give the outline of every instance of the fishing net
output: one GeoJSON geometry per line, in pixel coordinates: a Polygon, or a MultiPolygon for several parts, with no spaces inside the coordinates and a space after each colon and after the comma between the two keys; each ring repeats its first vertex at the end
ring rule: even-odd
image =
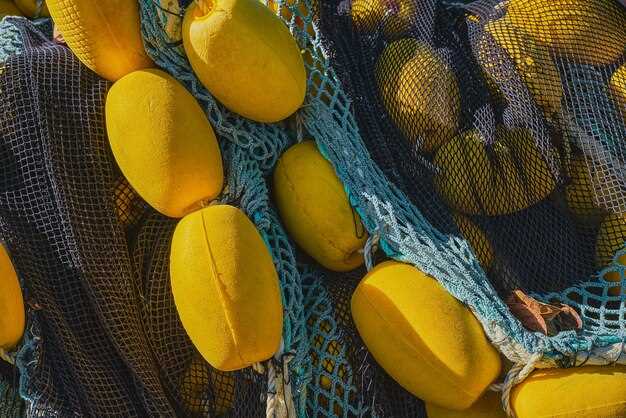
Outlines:
{"type": "Polygon", "coordinates": [[[19,376],[16,368],[6,362],[0,361],[0,416],[4,418],[19,418],[24,416],[24,403],[20,397],[18,392],[19,376]]]}
{"type": "MultiPolygon", "coordinates": [[[[284,123],[271,125],[255,123],[233,114],[216,101],[194,75],[181,44],[182,15],[189,1],[156,3],[152,1],[140,1],[145,49],[156,63],[182,82],[200,102],[220,139],[224,160],[228,162],[227,175],[228,181],[221,201],[237,204],[250,216],[269,245],[281,280],[285,317],[282,348],[273,363],[277,366],[287,363],[286,375],[274,384],[270,380],[267,389],[271,395],[276,387],[289,383],[293,405],[289,412],[298,416],[332,417],[377,416],[425,416],[423,403],[406,392],[382,371],[368,353],[358,335],[350,316],[349,303],[352,291],[366,271],[358,271],[347,277],[323,271],[306,257],[298,254],[286,236],[271,202],[265,182],[282,152],[294,142],[312,137],[319,140],[307,123],[316,122],[317,116],[332,117],[331,109],[337,105],[342,119],[351,118],[347,99],[342,93],[337,81],[324,74],[330,69],[322,51],[321,38],[315,20],[317,13],[313,1],[293,2],[271,1],[267,3],[289,26],[303,50],[305,63],[309,72],[308,92],[303,109],[284,123]],[[313,108],[321,104],[323,108],[319,112],[313,108]]],[[[326,119],[319,126],[326,127],[326,119]]]]}
{"type": "Polygon", "coordinates": [[[371,233],[379,234],[385,254],[411,263],[439,280],[451,293],[474,310],[493,343],[513,362],[544,367],[624,362],[624,257],[626,202],[626,127],[626,109],[617,68],[624,65],[626,11],[617,1],[544,1],[540,0],[476,1],[468,4],[438,1],[401,1],[354,0],[320,2],[319,21],[325,54],[332,69],[327,78],[339,80],[346,96],[328,106],[320,102],[314,111],[329,114],[326,127],[310,119],[307,126],[336,168],[371,233]],[[583,320],[581,330],[559,323],[548,336],[528,331],[504,304],[516,289],[545,302],[573,307],[583,320]]]}
{"type": "MultiPolygon", "coordinates": [[[[24,46],[19,54],[11,55],[4,63],[0,84],[2,95],[0,129],[4,141],[0,154],[3,170],[0,183],[0,214],[3,236],[17,271],[27,291],[28,331],[15,359],[22,372],[21,394],[28,402],[28,416],[227,416],[264,416],[267,390],[267,375],[249,370],[228,374],[214,370],[198,355],[178,320],[169,285],[169,245],[176,222],[155,213],[136,194],[120,174],[109,148],[104,121],[104,101],[110,84],[83,66],[68,48],[49,41],[24,19],[16,23],[24,46]]],[[[231,183],[233,195],[247,205],[251,195],[237,191],[249,183],[231,183]]],[[[258,165],[236,165],[247,173],[258,171],[258,165]]],[[[249,177],[245,180],[255,185],[261,178],[249,177]]]]}
{"type": "Polygon", "coordinates": [[[625,262],[623,215],[626,211],[624,106],[607,86],[624,58],[624,12],[614,0],[588,2],[592,12],[577,11],[601,32],[567,38],[571,25],[563,8],[529,7],[538,0],[478,1],[466,5],[432,0],[408,1],[270,0],[268,5],[285,21],[302,49],[308,73],[308,91],[303,108],[281,124],[258,124],[235,115],[216,102],[193,74],[181,44],[181,18],[190,1],[139,0],[144,45],[154,61],[184,84],[201,103],[220,141],[227,179],[220,202],[238,205],[256,225],[270,249],[278,271],[285,314],[281,350],[263,366],[230,373],[218,372],[201,359],[180,324],[169,288],[168,251],[175,222],[156,213],[136,195],[115,166],[104,130],[103,102],[110,85],[82,66],[67,48],[50,42],[25,21],[15,21],[22,51],[5,59],[0,77],[0,161],[0,230],[27,291],[28,331],[16,359],[22,373],[20,386],[31,416],[263,416],[281,408],[296,416],[425,416],[423,403],[403,390],[374,361],[356,332],[349,310],[350,295],[367,270],[341,274],[326,272],[298,251],[285,234],[270,198],[267,181],[279,156],[293,143],[311,137],[335,168],[379,252],[367,255],[368,263],[388,257],[413,264],[441,282],[448,291],[474,311],[492,342],[514,363],[545,367],[626,362],[623,352],[625,262]],[[528,331],[504,303],[517,288],[543,301],[564,303],[576,309],[583,321],[582,330],[559,329],[552,336],[528,331]],[[563,34],[537,40],[526,32],[546,33],[559,21],[566,22],[563,34]],[[596,48],[592,40],[621,43],[621,48],[596,48]]]}

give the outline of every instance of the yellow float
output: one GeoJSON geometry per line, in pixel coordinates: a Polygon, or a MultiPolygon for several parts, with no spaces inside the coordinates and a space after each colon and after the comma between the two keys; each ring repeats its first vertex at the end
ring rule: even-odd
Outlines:
{"type": "Polygon", "coordinates": [[[435,178],[435,187],[451,207],[465,214],[475,215],[484,214],[493,216],[513,213],[527,208],[546,198],[554,189],[556,185],[555,179],[544,156],[537,146],[529,131],[522,129],[507,130],[498,126],[495,142],[488,147],[477,130],[468,131],[456,137],[441,147],[435,155],[434,162],[439,171],[435,178]]]}
{"type": "Polygon", "coordinates": [[[626,367],[621,366],[595,366],[577,367],[565,369],[544,369],[535,371],[523,382],[514,388],[511,394],[511,403],[517,418],[579,418],[626,417],[626,367]]]}
{"type": "Polygon", "coordinates": [[[88,0],[46,0],[50,13],[56,26],[63,36],[64,40],[81,62],[102,77],[111,81],[116,81],[130,72],[151,67],[154,65],[145,52],[141,36],[138,2],[125,0],[92,1],[88,0]]]}
{"type": "Polygon", "coordinates": [[[537,40],[544,43],[566,58],[571,58],[586,64],[597,65],[611,64],[622,56],[626,47],[626,10],[617,1],[597,0],[510,0],[507,4],[507,11],[506,15],[512,24],[526,32],[537,40]]]}
{"type": "Polygon", "coordinates": [[[213,130],[200,106],[190,93],[172,77],[163,71],[150,69],[134,72],[117,81],[109,91],[106,101],[106,123],[109,140],[113,154],[122,172],[133,188],[146,202],[163,214],[172,217],[181,217],[199,208],[220,194],[223,184],[223,171],[221,153],[213,130]]]}
{"type": "Polygon", "coordinates": [[[417,144],[420,150],[431,154],[455,135],[458,128],[460,109],[460,96],[456,77],[452,71],[435,53],[427,44],[411,38],[407,38],[393,42],[386,47],[377,61],[375,72],[378,88],[382,101],[390,117],[406,139],[417,144]]]}
{"type": "MultiPolygon", "coordinates": [[[[488,23],[485,27],[485,36],[491,36],[500,48],[504,50],[515,65],[517,73],[528,88],[531,95],[549,120],[556,120],[561,108],[561,101],[563,93],[563,89],[558,69],[551,56],[548,46],[535,40],[520,29],[514,27],[505,17],[488,23]]],[[[486,39],[483,39],[478,48],[478,54],[484,69],[489,78],[489,85],[492,89],[500,83],[508,82],[501,73],[496,71],[497,64],[493,62],[494,52],[487,49],[486,39]]],[[[496,97],[502,97],[501,92],[497,92],[496,97]]]]}
{"type": "Polygon", "coordinates": [[[410,265],[394,262],[385,262],[373,269],[360,283],[352,296],[351,309],[356,327],[371,354],[390,376],[408,391],[426,402],[449,409],[460,410],[469,408],[499,375],[501,366],[500,356],[487,339],[480,324],[471,311],[452,296],[435,280],[410,265]]]}
{"type": "Polygon", "coordinates": [[[186,216],[179,222],[173,235],[170,258],[171,287],[176,307],[183,326],[198,351],[214,368],[224,371],[238,370],[268,359],[278,351],[281,339],[283,319],[283,310],[277,272],[268,248],[252,222],[237,208],[227,205],[213,205],[186,216]]]}
{"type": "Polygon", "coordinates": [[[23,297],[18,277],[11,260],[4,245],[0,245],[0,351],[8,351],[14,348],[22,338],[25,327],[25,310],[23,297]]]}
{"type": "Polygon", "coordinates": [[[286,26],[272,11],[257,0],[200,0],[187,7],[183,25],[183,40],[184,48],[195,73],[204,86],[227,108],[247,118],[261,122],[276,122],[286,118],[295,112],[303,102],[306,90],[306,73],[299,47],[286,26]]]}
{"type": "Polygon", "coordinates": [[[273,177],[275,202],[278,208],[282,221],[290,235],[308,254],[325,267],[334,271],[347,271],[355,269],[365,261],[361,252],[367,239],[367,234],[356,211],[352,208],[345,190],[331,165],[319,152],[313,141],[306,141],[292,147],[284,153],[277,163],[273,177]]]}

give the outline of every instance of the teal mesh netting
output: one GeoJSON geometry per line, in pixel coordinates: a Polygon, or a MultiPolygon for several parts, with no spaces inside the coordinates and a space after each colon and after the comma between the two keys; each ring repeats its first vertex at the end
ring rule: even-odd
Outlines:
{"type": "MultiPolygon", "coordinates": [[[[382,247],[389,256],[411,263],[438,279],[457,298],[471,307],[481,320],[489,336],[512,361],[525,362],[536,352],[566,364],[578,355],[584,358],[589,350],[623,342],[623,320],[607,321],[606,317],[621,318],[622,307],[621,298],[609,296],[606,289],[614,285],[593,276],[588,283],[583,276],[575,286],[541,295],[542,299],[560,300],[579,308],[585,322],[582,332],[569,331],[550,337],[527,331],[511,313],[477,261],[466,241],[454,233],[440,231],[381,170],[369,156],[371,150],[364,145],[353,111],[351,98],[344,93],[342,82],[355,83],[354,68],[341,68],[344,72],[352,70],[341,82],[330,63],[328,52],[339,53],[336,44],[351,42],[346,31],[346,39],[339,38],[340,33],[336,32],[328,45],[322,41],[316,23],[311,36],[308,29],[315,10],[311,1],[278,2],[276,6],[302,47],[312,56],[306,66],[309,72],[309,92],[305,104],[294,119],[317,141],[319,147],[334,166],[349,193],[352,203],[359,211],[370,233],[380,234],[382,247]],[[592,291],[591,286],[595,289],[605,287],[604,291],[592,291]]],[[[180,47],[166,47],[180,41],[177,10],[165,12],[149,1],[142,4],[144,32],[147,48],[158,63],[188,85],[194,94],[202,100],[207,100],[207,92],[198,84],[185,59],[180,47]]],[[[464,16],[468,10],[477,10],[488,19],[494,6],[488,2],[474,2],[474,9],[466,9],[465,5],[425,2],[459,12],[448,19],[456,24],[465,24],[464,16]]],[[[207,110],[218,132],[231,132],[227,112],[209,100],[207,110]]],[[[334,16],[327,24],[341,25],[346,19],[346,2],[329,2],[322,5],[328,14],[321,17],[334,16]]],[[[455,54],[467,57],[472,52],[458,50],[471,44],[466,35],[466,41],[450,42],[448,59],[452,62],[456,59],[455,54]]],[[[510,106],[505,117],[512,119],[530,116],[521,114],[522,108],[510,106]]],[[[549,135],[545,125],[531,123],[532,131],[539,136],[549,135]]],[[[473,118],[478,121],[489,118],[489,110],[476,108],[473,118]]],[[[428,20],[423,8],[414,12],[416,26],[428,20]]],[[[624,266],[614,261],[608,268],[623,275],[624,266]]],[[[623,158],[624,152],[623,143],[617,143],[615,151],[623,158]]],[[[259,142],[277,142],[270,135],[265,141],[261,132],[259,142]]],[[[443,32],[456,30],[457,26],[448,27],[442,22],[443,32]]],[[[355,49],[355,54],[371,52],[368,48],[355,49]]],[[[452,40],[456,39],[453,32],[445,32],[452,40]]],[[[586,109],[585,104],[578,104],[576,109],[586,109]]]]}
{"type": "MultiPolygon", "coordinates": [[[[608,291],[614,284],[598,279],[597,275],[581,277],[572,285],[555,292],[534,292],[540,299],[566,302],[580,311],[584,324],[582,332],[567,331],[551,337],[527,331],[509,311],[502,298],[477,261],[467,242],[457,234],[435,226],[398,185],[391,181],[393,173],[386,175],[370,156],[376,147],[366,147],[354,113],[353,98],[343,92],[347,83],[353,95],[365,95],[371,84],[362,84],[364,90],[358,90],[357,65],[350,67],[335,56],[342,54],[342,47],[351,47],[353,59],[362,57],[361,65],[372,66],[366,60],[371,51],[367,46],[378,34],[358,35],[337,31],[323,33],[326,38],[321,37],[317,24],[313,22],[313,32],[308,31],[312,16],[319,13],[309,1],[282,2],[278,0],[275,5],[301,46],[312,57],[307,64],[309,75],[309,93],[303,107],[294,118],[298,128],[303,129],[316,140],[319,147],[334,166],[370,233],[380,235],[382,249],[391,257],[413,264],[439,280],[452,294],[472,308],[483,324],[488,335],[512,361],[525,363],[536,353],[542,354],[546,363],[567,365],[578,359],[585,359],[592,349],[599,356],[623,341],[622,296],[609,296],[608,291]],[[331,63],[342,66],[340,78],[331,63]]],[[[226,140],[242,145],[240,135],[232,135],[234,124],[230,121],[228,112],[213,102],[191,72],[180,46],[175,46],[180,39],[178,9],[165,11],[150,2],[142,2],[143,28],[147,48],[158,64],[185,83],[204,104],[216,129],[226,140]]],[[[442,54],[451,63],[464,57],[472,62],[472,40],[496,11],[495,2],[474,2],[471,7],[458,3],[424,2],[441,11],[433,19],[425,15],[426,5],[414,14],[415,23],[413,35],[427,37],[432,35],[416,32],[429,26],[433,33],[442,32],[450,39],[442,54]],[[483,23],[476,27],[475,20],[468,19],[470,12],[481,15],[483,23]],[[459,28],[463,25],[469,26],[464,35],[459,28]]],[[[527,123],[532,133],[544,138],[551,133],[537,113],[528,112],[519,102],[516,106],[511,104],[503,115],[509,125],[527,123]]],[[[347,27],[349,2],[322,3],[321,26],[347,27]]],[[[270,144],[280,142],[277,137],[263,130],[278,128],[252,125],[247,130],[246,139],[251,131],[259,135],[242,146],[254,147],[257,143],[270,144]]],[[[463,108],[476,123],[491,119],[491,109],[483,108],[463,108]]],[[[625,146],[613,139],[613,152],[623,159],[625,146]]],[[[615,261],[607,268],[623,276],[624,266],[615,261]]],[[[601,121],[607,119],[597,108],[588,109],[601,121]]],[[[578,102],[573,105],[578,110],[587,109],[588,105],[578,102]]],[[[609,122],[599,129],[621,129],[609,122]]],[[[568,265],[556,265],[556,269],[565,269],[568,265]]],[[[609,72],[608,68],[603,71],[604,81],[609,72]]],[[[517,222],[533,222],[531,217],[517,222]]],[[[567,100],[585,100],[573,96],[567,100]]],[[[613,360],[622,359],[613,352],[613,360]]],[[[407,184],[417,179],[403,179],[407,184]]],[[[549,214],[555,209],[544,207],[549,214]]],[[[610,357],[599,361],[610,362],[610,357]]],[[[596,141],[587,137],[586,142],[596,141]]]]}
{"type": "MultiPolygon", "coordinates": [[[[600,68],[576,65],[569,56],[556,61],[561,78],[572,82],[550,86],[563,96],[560,118],[566,133],[556,131],[555,124],[544,117],[507,54],[485,34],[487,25],[502,17],[504,2],[480,1],[465,4],[434,1],[410,3],[418,5],[405,19],[409,23],[403,34],[388,35],[385,20],[365,31],[354,26],[344,2],[332,1],[322,3],[320,23],[327,38],[327,53],[332,65],[325,74],[327,84],[338,78],[350,97],[337,93],[338,99],[329,106],[320,100],[302,111],[306,126],[337,170],[369,230],[380,233],[383,248],[388,255],[413,264],[439,280],[452,294],[472,308],[481,321],[490,338],[512,361],[526,363],[536,354],[544,356],[544,365],[623,361],[622,344],[624,340],[623,297],[610,293],[623,278],[624,266],[617,261],[624,252],[618,252],[606,270],[596,273],[591,261],[598,224],[576,222],[559,201],[566,179],[557,180],[557,193],[527,210],[499,218],[486,216],[489,209],[481,208],[473,219],[486,230],[495,248],[495,269],[506,269],[504,273],[484,272],[465,241],[445,217],[452,209],[437,196],[432,180],[442,168],[433,165],[432,155],[401,148],[406,142],[406,127],[401,119],[396,124],[405,131],[404,135],[394,127],[387,129],[386,114],[397,121],[402,117],[378,108],[380,85],[374,70],[383,50],[399,38],[413,39],[427,46],[448,68],[452,68],[459,81],[462,127],[475,129],[492,142],[496,124],[527,129],[539,147],[554,147],[565,159],[572,158],[572,147],[594,157],[593,168],[601,168],[609,173],[597,193],[604,195],[603,207],[623,217],[625,183],[623,165],[625,154],[623,115],[626,111],[607,97],[607,80],[624,59],[623,52],[613,63],[600,68]],[[577,308],[584,320],[581,332],[567,331],[552,337],[527,331],[509,311],[503,300],[512,288],[521,288],[544,300],[564,302],[577,308]],[[494,98],[488,90],[490,71],[504,97],[494,98]],[[617,281],[610,282],[603,279],[608,271],[617,274],[617,281]],[[386,147],[396,155],[381,157],[386,147]],[[565,133],[563,145],[552,145],[565,133]],[[367,158],[368,152],[379,164],[367,158]]],[[[595,17],[597,27],[623,21],[625,10],[611,6],[611,15],[595,17]]],[[[559,12],[539,8],[536,17],[539,25],[559,12]]],[[[431,91],[414,83],[406,96],[418,97],[431,91]]],[[[559,165],[554,153],[545,151],[546,164],[554,169],[559,165]]],[[[508,39],[521,35],[509,28],[508,39]]],[[[623,239],[623,232],[614,231],[616,240],[623,239]]],[[[398,12],[391,7],[386,10],[391,16],[398,12]]],[[[437,109],[439,97],[429,104],[437,109]]],[[[536,63],[546,65],[542,60],[533,54],[536,63]]]]}

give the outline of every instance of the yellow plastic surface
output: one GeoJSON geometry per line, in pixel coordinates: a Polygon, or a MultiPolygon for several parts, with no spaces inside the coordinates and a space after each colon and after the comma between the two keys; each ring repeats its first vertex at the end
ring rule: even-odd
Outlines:
{"type": "Polygon", "coordinates": [[[204,86],[227,108],[247,118],[261,122],[276,122],[286,118],[296,111],[303,102],[306,90],[306,72],[299,47],[286,26],[272,11],[257,0],[200,0],[197,4],[193,3],[186,11],[183,27],[184,48],[194,71],[204,86]]]}
{"type": "Polygon", "coordinates": [[[278,276],[268,249],[254,225],[238,208],[226,205],[214,205],[188,215],[179,222],[173,236],[170,259],[171,286],[177,310],[182,323],[193,344],[202,355],[214,368],[224,371],[238,370],[268,359],[278,350],[282,333],[283,315],[278,276]]]}
{"type": "Polygon", "coordinates": [[[141,35],[138,2],[125,0],[46,0],[55,24],[63,36],[64,40],[78,58],[88,67],[102,77],[111,81],[115,81],[131,72],[155,66],[144,50],[141,35]]]}
{"type": "Polygon", "coordinates": [[[363,263],[363,255],[359,252],[364,246],[367,239],[367,234],[356,211],[350,205],[349,200],[344,188],[331,165],[319,152],[313,141],[306,141],[292,147],[279,159],[274,174],[274,196],[282,221],[291,237],[313,258],[328,269],[335,271],[347,271],[355,269],[363,263]]]}
{"type": "Polygon", "coordinates": [[[357,328],[371,354],[390,376],[411,393],[429,403],[450,409],[465,409],[471,406],[500,373],[501,362],[499,354],[488,341],[479,322],[470,310],[449,294],[437,281],[409,265],[395,262],[386,262],[379,265],[364,278],[355,291],[352,298],[352,314],[357,328]]]}
{"type": "Polygon", "coordinates": [[[220,150],[213,130],[200,106],[189,92],[175,79],[163,71],[150,69],[134,72],[117,81],[109,91],[106,101],[106,123],[111,149],[122,172],[136,192],[153,207],[160,212],[171,217],[181,217],[213,199],[221,192],[224,177],[220,150]]]}

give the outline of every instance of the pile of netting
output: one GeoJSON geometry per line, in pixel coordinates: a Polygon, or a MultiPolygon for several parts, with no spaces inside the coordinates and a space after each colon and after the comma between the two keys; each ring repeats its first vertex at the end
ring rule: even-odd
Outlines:
{"type": "Polygon", "coordinates": [[[368,223],[368,229],[379,232],[386,254],[412,263],[435,277],[477,314],[492,340],[512,362],[545,365],[623,361],[624,296],[621,290],[624,271],[624,215],[626,211],[626,115],[618,72],[624,72],[625,12],[618,2],[477,1],[466,4],[439,1],[383,2],[354,0],[349,11],[343,2],[322,2],[319,20],[329,61],[353,107],[354,122],[342,128],[348,133],[324,146],[368,223]],[[544,301],[574,306],[582,318],[582,329],[542,335],[525,330],[503,302],[518,288],[544,301]],[[485,241],[470,236],[476,260],[457,239],[459,229],[467,236],[467,223],[474,224],[485,241]],[[355,161],[342,155],[349,148],[367,150],[373,161],[355,161]],[[383,177],[393,184],[376,187],[371,179],[383,177]],[[354,176],[361,171],[377,175],[354,176]]]}
{"type": "MultiPolygon", "coordinates": [[[[270,403],[279,393],[288,416],[331,416],[424,417],[424,403],[404,390],[375,363],[357,332],[350,311],[350,299],[366,268],[343,274],[328,272],[305,256],[286,235],[269,194],[268,180],[279,157],[290,145],[311,138],[334,167],[370,235],[367,268],[386,257],[407,262],[437,279],[450,293],[473,310],[492,343],[515,365],[507,379],[509,385],[531,367],[567,367],[585,364],[626,363],[624,347],[626,266],[624,241],[626,202],[626,108],[618,104],[608,85],[625,60],[623,43],[614,50],[597,50],[592,39],[602,35],[618,45],[626,27],[616,1],[614,13],[580,10],[595,32],[571,37],[567,27],[551,32],[567,11],[546,1],[544,9],[526,8],[523,0],[504,2],[481,0],[466,4],[433,0],[395,1],[373,0],[269,0],[274,10],[285,22],[302,48],[309,81],[303,108],[283,124],[259,124],[240,117],[219,104],[195,77],[181,44],[182,15],[191,1],[139,0],[144,45],[152,60],[188,88],[204,109],[221,144],[227,182],[219,201],[240,207],[254,223],[269,246],[279,275],[284,311],[283,337],[280,353],[261,367],[223,373],[202,361],[179,320],[169,284],[169,250],[176,221],[158,213],[134,194],[115,163],[105,133],[104,100],[111,84],[84,67],[71,52],[25,19],[6,18],[0,27],[0,39],[11,38],[11,50],[2,55],[0,81],[0,232],[25,289],[28,312],[27,335],[13,358],[20,371],[20,390],[29,416],[212,416],[253,417],[276,414],[270,403]],[[515,289],[545,302],[563,303],[575,309],[583,322],[580,329],[565,328],[546,334],[528,331],[505,303],[515,289]],[[463,226],[469,224],[484,240],[469,238],[463,226]],[[547,36],[541,43],[528,36],[532,30],[547,36]]],[[[0,374],[0,398],[15,399],[15,370],[0,374]]],[[[11,414],[21,415],[22,404],[16,401],[11,414]]]]}

